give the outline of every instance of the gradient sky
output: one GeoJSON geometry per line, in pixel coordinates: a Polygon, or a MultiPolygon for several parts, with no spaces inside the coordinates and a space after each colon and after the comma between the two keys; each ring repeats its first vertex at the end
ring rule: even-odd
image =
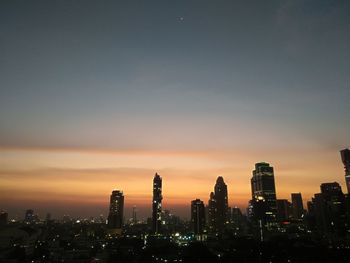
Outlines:
{"type": "Polygon", "coordinates": [[[338,151],[350,145],[350,5],[349,1],[302,0],[278,1],[96,1],[8,1],[0,1],[0,208],[8,211],[11,217],[23,217],[25,208],[32,208],[42,216],[50,211],[55,218],[65,214],[87,216],[107,213],[109,196],[113,189],[122,189],[126,197],[126,217],[131,217],[130,207],[136,203],[141,217],[150,216],[152,181],[155,171],[163,176],[164,206],[182,216],[189,217],[189,204],[192,199],[202,198],[206,203],[218,175],[222,175],[228,185],[229,204],[245,208],[250,196],[250,178],[255,162],[265,161],[274,166],[278,198],[290,198],[290,192],[302,192],[305,201],[318,191],[321,182],[338,181],[345,191],[343,169],[338,151]]]}

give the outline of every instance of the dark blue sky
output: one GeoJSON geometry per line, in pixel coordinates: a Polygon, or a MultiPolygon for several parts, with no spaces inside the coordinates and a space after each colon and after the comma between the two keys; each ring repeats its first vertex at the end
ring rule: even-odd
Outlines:
{"type": "Polygon", "coordinates": [[[342,147],[349,140],[350,56],[350,5],[348,1],[309,0],[305,1],[0,1],[0,120],[1,124],[0,143],[5,146],[28,147],[61,147],[185,149],[231,148],[241,144],[249,146],[264,141],[268,144],[291,140],[291,144],[308,142],[336,148],[342,147]]]}

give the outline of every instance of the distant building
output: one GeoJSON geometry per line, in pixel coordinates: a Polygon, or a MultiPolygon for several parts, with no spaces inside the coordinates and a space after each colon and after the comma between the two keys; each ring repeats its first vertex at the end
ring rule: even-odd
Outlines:
{"type": "Polygon", "coordinates": [[[108,218],[108,228],[116,230],[115,234],[116,233],[120,233],[123,225],[123,220],[124,200],[124,196],[122,191],[117,190],[113,190],[113,191],[110,197],[110,206],[108,218]]]}
{"type": "Polygon", "coordinates": [[[162,179],[159,174],[156,173],[153,180],[153,190],[152,211],[152,231],[154,234],[158,234],[161,232],[162,218],[162,179]]]}
{"type": "Polygon", "coordinates": [[[0,211],[0,226],[6,225],[8,222],[8,213],[4,211],[0,211]]]}
{"type": "Polygon", "coordinates": [[[205,209],[203,201],[199,200],[201,199],[197,199],[192,201],[191,202],[191,221],[192,229],[194,233],[200,240],[202,239],[201,237],[203,234],[204,229],[205,225],[205,209]]]}
{"type": "Polygon", "coordinates": [[[27,211],[26,209],[24,220],[27,223],[33,223],[35,220],[34,210],[30,209],[28,209],[27,211]]]}
{"type": "Polygon", "coordinates": [[[252,171],[251,185],[252,197],[253,213],[255,217],[260,218],[259,220],[263,220],[265,224],[269,225],[276,222],[277,207],[276,200],[276,195],[274,175],[274,170],[272,166],[264,162],[254,164],[256,169],[252,171]]]}
{"type": "Polygon", "coordinates": [[[171,210],[163,209],[161,213],[161,225],[162,223],[161,232],[164,233],[172,233],[180,231],[178,229],[178,228],[181,223],[181,220],[179,216],[177,216],[170,211],[171,210]]]}
{"type": "Polygon", "coordinates": [[[296,220],[301,220],[304,214],[304,210],[302,197],[301,193],[292,193],[291,196],[292,204],[293,218],[296,220]]]}
{"type": "Polygon", "coordinates": [[[222,233],[228,220],[228,197],[227,186],[224,181],[223,177],[219,176],[217,179],[214,189],[214,196],[216,201],[215,222],[216,228],[219,233],[222,233]]]}
{"type": "Polygon", "coordinates": [[[292,204],[286,199],[277,199],[277,220],[280,222],[286,221],[290,220],[291,216],[292,204]]]}
{"type": "Polygon", "coordinates": [[[341,158],[344,165],[345,174],[345,178],[348,194],[350,194],[350,149],[344,149],[340,151],[341,155],[341,158]]]}
{"type": "Polygon", "coordinates": [[[336,182],[331,183],[324,183],[320,185],[321,193],[315,194],[313,201],[314,203],[313,208],[318,231],[321,234],[329,239],[332,239],[345,236],[349,229],[346,223],[346,219],[345,197],[342,191],[341,186],[336,182]]]}
{"type": "Polygon", "coordinates": [[[137,222],[137,210],[135,205],[134,204],[132,211],[132,220],[133,224],[136,224],[137,222]]]}
{"type": "Polygon", "coordinates": [[[234,234],[235,235],[239,235],[246,234],[247,228],[247,224],[246,217],[242,214],[241,209],[237,207],[233,207],[231,210],[231,224],[232,228],[231,228],[234,234]]]}
{"type": "Polygon", "coordinates": [[[209,231],[209,232],[213,233],[215,229],[215,220],[216,202],[215,197],[213,192],[211,192],[209,197],[207,209],[208,209],[207,213],[208,215],[207,219],[207,223],[209,231]]]}
{"type": "Polygon", "coordinates": [[[238,225],[241,223],[243,216],[242,212],[241,212],[240,208],[236,207],[233,207],[231,210],[231,220],[233,224],[238,225]]]}

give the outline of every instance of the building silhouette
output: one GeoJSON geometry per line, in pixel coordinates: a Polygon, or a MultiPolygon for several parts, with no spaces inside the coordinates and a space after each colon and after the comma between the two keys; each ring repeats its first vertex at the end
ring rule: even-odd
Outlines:
{"type": "Polygon", "coordinates": [[[8,222],[8,213],[4,211],[0,211],[0,226],[3,226],[7,224],[8,222]]]}
{"type": "Polygon", "coordinates": [[[341,154],[341,158],[344,165],[345,174],[345,178],[347,189],[348,194],[350,194],[350,149],[344,149],[340,151],[341,154]]]}
{"type": "Polygon", "coordinates": [[[265,224],[269,225],[276,222],[277,207],[276,200],[276,195],[274,175],[274,168],[267,163],[261,162],[255,164],[255,169],[252,173],[251,184],[252,198],[253,214],[255,219],[262,220],[265,224]]]}
{"type": "Polygon", "coordinates": [[[153,190],[152,211],[152,231],[154,234],[158,234],[161,232],[162,216],[162,179],[159,174],[156,173],[153,180],[153,190]]]}
{"type": "Polygon", "coordinates": [[[136,224],[137,222],[137,210],[135,205],[134,204],[132,211],[132,220],[133,224],[136,224]]]}
{"type": "Polygon", "coordinates": [[[302,197],[301,193],[293,193],[291,194],[292,206],[293,218],[296,220],[301,220],[304,214],[304,210],[302,197]]]}
{"type": "Polygon", "coordinates": [[[217,179],[214,189],[214,194],[216,202],[216,211],[215,216],[216,226],[218,233],[223,232],[225,225],[228,220],[228,197],[227,186],[224,181],[223,177],[219,176],[217,179]]]}
{"type": "Polygon", "coordinates": [[[205,209],[203,201],[199,200],[201,199],[196,199],[192,201],[191,202],[191,221],[192,229],[194,233],[198,240],[202,240],[202,237],[205,225],[205,209]]]}
{"type": "Polygon", "coordinates": [[[207,217],[207,223],[209,232],[213,233],[214,231],[215,233],[215,216],[216,206],[216,202],[214,194],[214,192],[211,192],[210,195],[208,202],[207,211],[208,216],[207,217]]]}
{"type": "Polygon", "coordinates": [[[32,223],[34,222],[36,218],[34,212],[34,210],[32,209],[28,209],[27,211],[26,209],[24,221],[27,223],[32,223]]]}
{"type": "Polygon", "coordinates": [[[108,228],[116,230],[113,232],[117,233],[120,233],[123,225],[123,220],[124,200],[124,196],[122,191],[117,190],[113,190],[111,195],[110,198],[110,205],[108,219],[108,228]]]}
{"type": "Polygon", "coordinates": [[[215,234],[222,233],[224,230],[226,224],[229,220],[228,215],[228,201],[227,186],[224,181],[223,177],[219,176],[216,181],[214,188],[214,192],[211,192],[210,197],[208,204],[208,221],[209,231],[215,234]]]}
{"type": "Polygon", "coordinates": [[[318,232],[324,237],[331,240],[344,236],[347,232],[349,227],[347,226],[346,221],[347,220],[346,216],[345,197],[343,193],[340,185],[336,182],[330,183],[324,183],[320,185],[321,193],[316,193],[313,199],[313,206],[317,228],[318,232]]]}
{"type": "Polygon", "coordinates": [[[277,220],[280,222],[286,221],[290,220],[290,218],[292,214],[292,204],[286,199],[277,199],[277,220]]]}

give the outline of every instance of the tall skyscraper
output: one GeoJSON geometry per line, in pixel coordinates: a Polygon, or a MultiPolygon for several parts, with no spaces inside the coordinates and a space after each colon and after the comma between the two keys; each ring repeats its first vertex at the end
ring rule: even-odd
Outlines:
{"type": "Polygon", "coordinates": [[[296,220],[301,220],[304,214],[304,210],[302,197],[301,193],[292,193],[291,196],[292,204],[293,218],[296,220]]]}
{"type": "Polygon", "coordinates": [[[212,233],[215,232],[215,220],[216,202],[215,197],[213,192],[210,193],[210,199],[209,197],[208,203],[207,210],[208,208],[207,215],[208,213],[207,223],[209,231],[210,232],[212,233]]]}
{"type": "Polygon", "coordinates": [[[158,234],[159,234],[161,230],[162,218],[162,178],[156,173],[153,180],[153,192],[152,213],[152,229],[153,233],[158,234]]]}
{"type": "Polygon", "coordinates": [[[110,206],[108,218],[108,228],[113,229],[117,229],[121,230],[123,225],[123,220],[124,200],[124,196],[122,191],[117,190],[113,190],[111,195],[110,198],[110,206]]]}
{"type": "Polygon", "coordinates": [[[222,233],[224,229],[225,225],[228,220],[228,199],[227,186],[224,181],[223,177],[219,176],[217,179],[214,189],[214,196],[216,203],[215,220],[216,230],[220,233],[222,233]]]}
{"type": "Polygon", "coordinates": [[[274,177],[274,170],[272,166],[264,162],[254,164],[256,169],[252,171],[251,185],[253,205],[253,213],[258,212],[257,210],[259,210],[259,213],[263,212],[264,213],[263,217],[262,215],[259,216],[264,218],[265,223],[269,224],[275,222],[276,220],[277,209],[276,198],[275,182],[274,177]],[[254,204],[259,205],[259,209],[254,209],[254,204]],[[261,211],[262,207],[264,211],[261,211]],[[260,204],[264,204],[263,206],[260,204]]]}
{"type": "Polygon", "coordinates": [[[205,209],[203,201],[199,200],[201,199],[197,199],[192,201],[191,202],[191,219],[192,229],[194,233],[199,240],[202,240],[202,236],[205,224],[205,209]]]}
{"type": "Polygon", "coordinates": [[[340,151],[341,155],[341,158],[344,165],[345,173],[345,178],[348,194],[350,194],[350,149],[344,149],[340,151]]]}

